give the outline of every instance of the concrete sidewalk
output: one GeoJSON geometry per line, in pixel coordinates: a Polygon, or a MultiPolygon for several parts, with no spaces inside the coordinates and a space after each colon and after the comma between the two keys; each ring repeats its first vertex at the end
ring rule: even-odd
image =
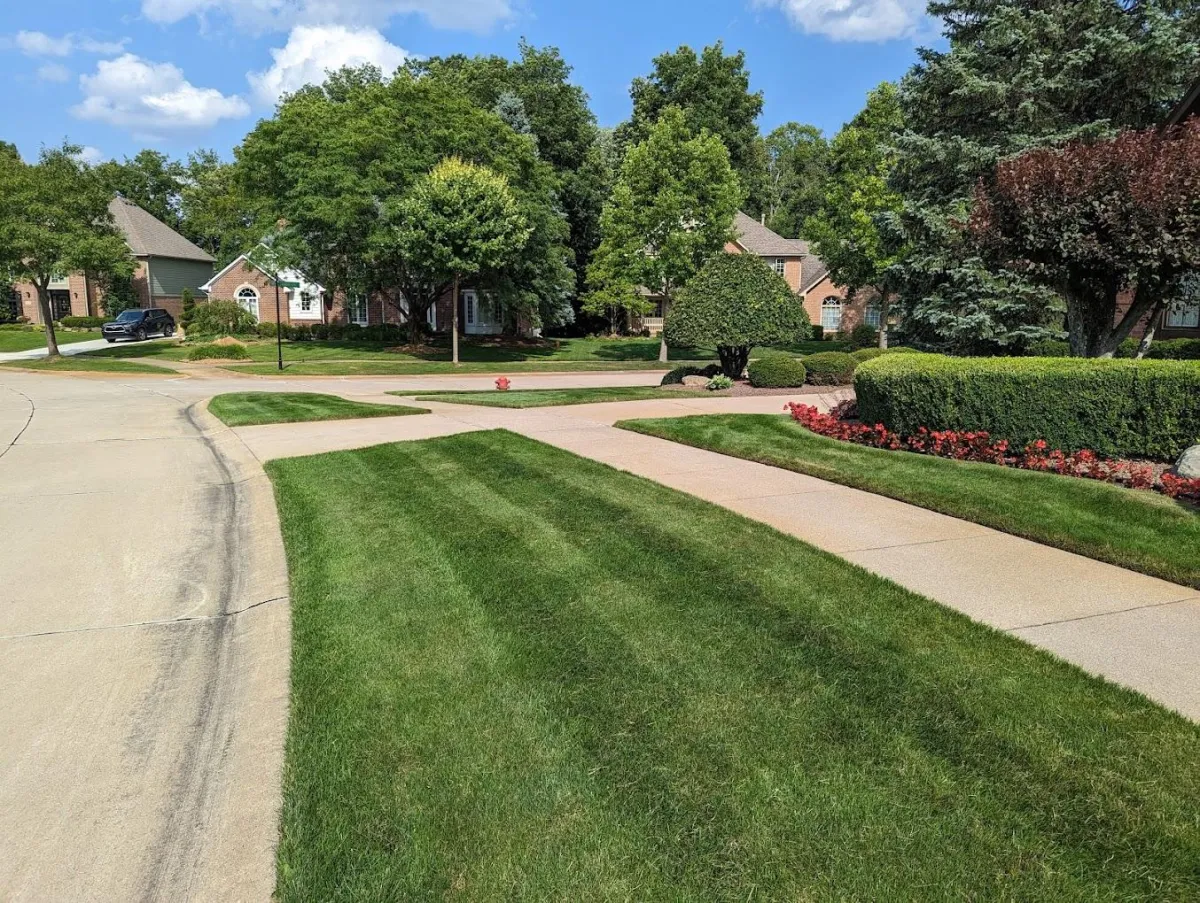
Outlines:
{"type": "MultiPolygon", "coordinates": [[[[778,413],[787,397],[645,401],[514,410],[420,402],[436,412],[430,416],[347,422],[248,427],[235,430],[260,460],[482,429],[505,428],[695,495],[772,526],[972,617],[1051,651],[1089,671],[1135,689],[1193,719],[1200,720],[1200,591],[1126,570],[883,497],[787,471],[614,428],[616,420],[718,413],[778,413]]],[[[801,400],[827,409],[844,395],[835,390],[824,396],[804,396],[801,400]]]]}

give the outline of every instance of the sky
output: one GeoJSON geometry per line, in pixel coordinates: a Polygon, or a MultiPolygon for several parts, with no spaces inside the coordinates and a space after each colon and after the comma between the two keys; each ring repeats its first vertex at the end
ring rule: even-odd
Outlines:
{"type": "Polygon", "coordinates": [[[687,43],[697,49],[723,39],[727,50],[745,50],[753,89],[764,92],[763,132],[790,120],[815,124],[830,136],[861,108],[867,91],[883,80],[900,78],[915,61],[915,49],[936,36],[918,0],[478,0],[23,0],[6,0],[0,13],[0,139],[15,143],[26,160],[69,137],[90,161],[130,156],[147,146],[181,158],[197,148],[213,148],[225,158],[260,118],[269,117],[280,94],[320,80],[325,69],[371,61],[389,72],[407,58],[459,53],[515,56],[519,39],[559,47],[602,125],[615,125],[630,115],[629,85],[634,77],[651,72],[653,57],[687,43]]]}

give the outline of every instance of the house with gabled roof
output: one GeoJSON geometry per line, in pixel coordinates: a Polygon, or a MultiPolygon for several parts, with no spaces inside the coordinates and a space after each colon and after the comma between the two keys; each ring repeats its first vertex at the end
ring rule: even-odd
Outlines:
{"type": "MultiPolygon", "coordinates": [[[[166,308],[177,318],[182,308],[182,293],[184,289],[196,292],[212,275],[215,258],[139,206],[119,195],[109,203],[108,209],[116,227],[123,236],[135,261],[136,268],[132,281],[133,290],[143,308],[166,308]]],[[[49,284],[51,310],[55,321],[67,316],[100,316],[104,314],[102,282],[81,272],[66,273],[49,284]]],[[[13,304],[20,314],[35,324],[42,321],[35,287],[27,282],[13,285],[13,304]]]]}

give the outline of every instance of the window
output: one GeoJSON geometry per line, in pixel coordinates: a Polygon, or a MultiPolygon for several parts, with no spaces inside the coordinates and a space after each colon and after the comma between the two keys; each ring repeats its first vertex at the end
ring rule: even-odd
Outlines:
{"type": "Polygon", "coordinates": [[[257,290],[250,286],[243,286],[237,290],[235,298],[238,304],[258,319],[259,315],[259,296],[257,290]]]}
{"type": "Polygon", "coordinates": [[[822,301],[821,312],[821,326],[825,332],[836,332],[840,330],[842,318],[842,300],[836,296],[829,296],[822,301]]]}
{"type": "Polygon", "coordinates": [[[1200,299],[1182,299],[1172,304],[1167,313],[1166,324],[1167,328],[1200,328],[1200,299]]]}
{"type": "Polygon", "coordinates": [[[302,292],[300,300],[300,311],[306,313],[310,313],[313,309],[313,298],[311,294],[307,292],[302,292]]]}
{"type": "Polygon", "coordinates": [[[783,276],[785,273],[785,258],[773,258],[772,265],[774,270],[778,275],[783,276]]]}
{"type": "Polygon", "coordinates": [[[349,317],[350,323],[357,325],[368,325],[369,316],[367,300],[365,296],[356,296],[349,299],[349,317]]]}
{"type": "Polygon", "coordinates": [[[881,314],[880,309],[877,303],[871,303],[866,307],[864,319],[865,324],[875,329],[879,329],[881,324],[881,314]]]}

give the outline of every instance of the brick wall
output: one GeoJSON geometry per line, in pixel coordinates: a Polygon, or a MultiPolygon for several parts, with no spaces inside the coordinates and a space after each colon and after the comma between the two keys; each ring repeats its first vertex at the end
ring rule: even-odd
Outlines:
{"type": "Polygon", "coordinates": [[[822,321],[822,305],[826,298],[837,297],[842,303],[841,331],[847,332],[864,322],[867,307],[874,297],[874,292],[859,291],[852,300],[848,300],[849,293],[844,286],[835,286],[827,275],[804,294],[804,307],[813,325],[820,325],[822,321]]]}

